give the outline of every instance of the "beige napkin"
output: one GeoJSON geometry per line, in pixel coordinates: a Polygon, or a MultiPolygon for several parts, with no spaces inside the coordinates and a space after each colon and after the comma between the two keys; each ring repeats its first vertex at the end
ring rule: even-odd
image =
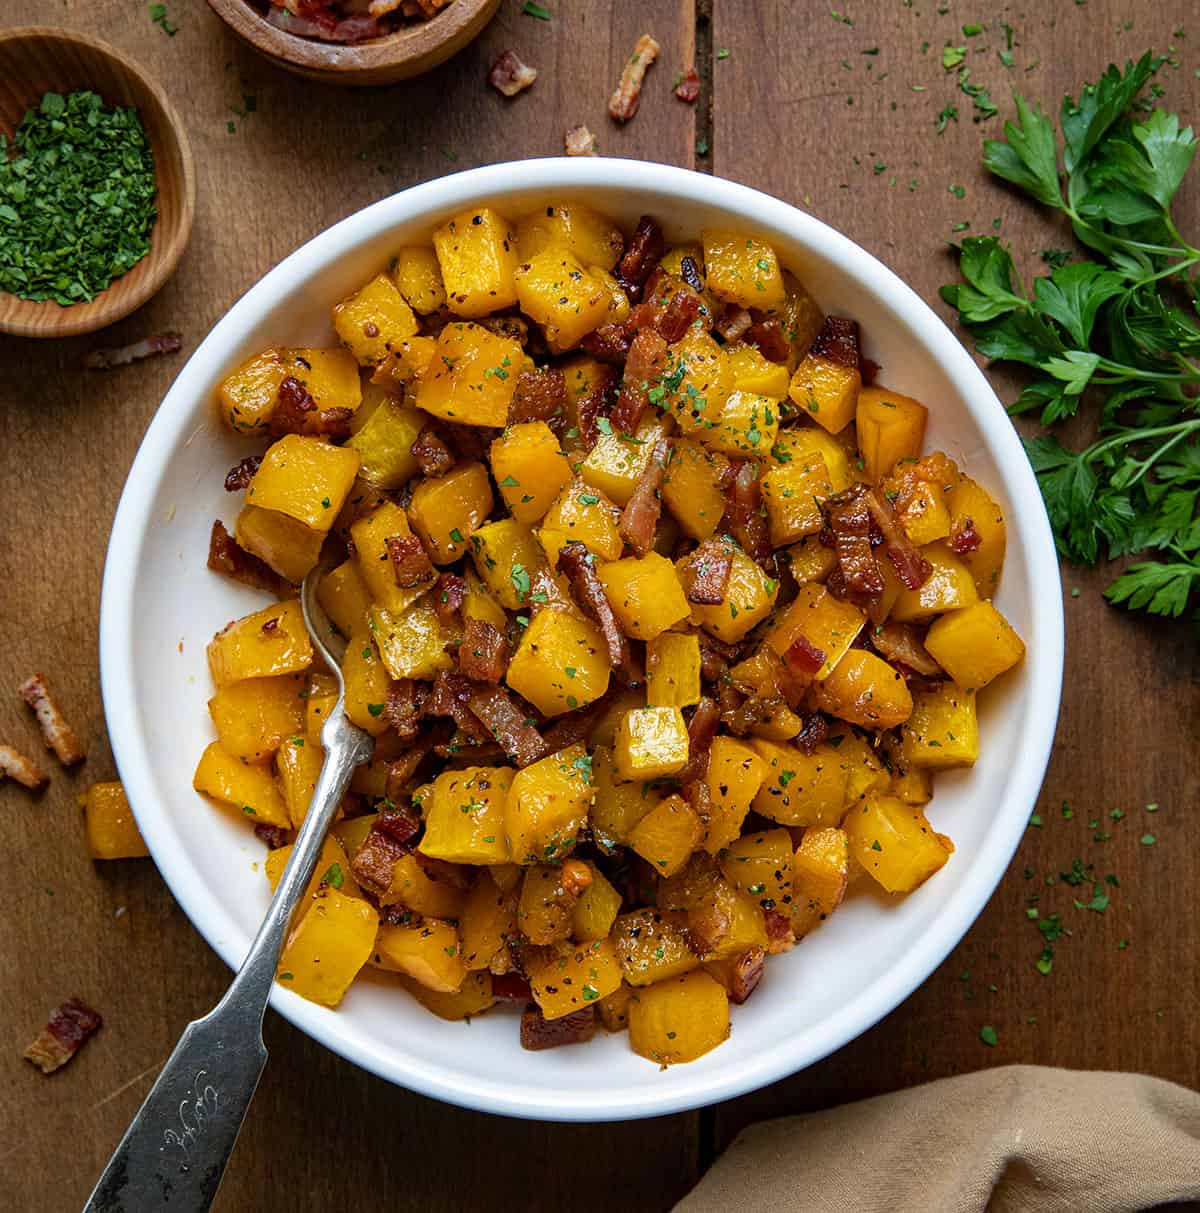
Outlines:
{"type": "Polygon", "coordinates": [[[1156,1078],[1134,1074],[1072,1071],[1029,1066],[1010,1066],[957,1077],[817,1113],[769,1121],[746,1128],[690,1194],[676,1206],[676,1213],[730,1213],[737,1210],[886,1213],[1080,1213],[1123,1213],[1175,1201],[1200,1201],[1200,1094],[1156,1078]]]}

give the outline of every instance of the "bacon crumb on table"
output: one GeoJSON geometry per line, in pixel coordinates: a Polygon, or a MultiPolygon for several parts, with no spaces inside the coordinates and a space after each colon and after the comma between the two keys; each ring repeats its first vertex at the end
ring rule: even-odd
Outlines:
{"type": "Polygon", "coordinates": [[[162,334],[149,337],[122,347],[98,348],[84,355],[81,361],[84,369],[101,370],[121,367],[144,359],[178,352],[182,347],[181,335],[172,331],[162,334]]]}
{"type": "Polygon", "coordinates": [[[595,136],[586,125],[580,125],[568,129],[564,135],[564,147],[567,156],[597,156],[597,141],[595,136]]]}
{"type": "Polygon", "coordinates": [[[47,1075],[69,1062],[83,1045],[103,1024],[102,1016],[77,998],[70,998],[52,1012],[46,1025],[24,1051],[23,1056],[47,1075]]]}
{"type": "Polygon", "coordinates": [[[700,91],[700,77],[695,68],[691,67],[682,75],[675,85],[674,94],[678,99],[688,104],[695,104],[698,99],[700,91]]]}
{"type": "Polygon", "coordinates": [[[22,697],[35,714],[47,747],[53,751],[60,762],[65,766],[75,765],[86,758],[86,750],[71,727],[66,721],[50,694],[43,674],[36,673],[23,683],[19,690],[22,697]]]}
{"type": "Polygon", "coordinates": [[[607,111],[613,120],[624,123],[632,119],[638,111],[644,79],[648,69],[656,61],[661,49],[660,45],[651,35],[643,34],[636,43],[632,54],[625,64],[617,87],[610,98],[607,111]]]}
{"type": "Polygon", "coordinates": [[[0,745],[0,778],[10,778],[30,789],[37,789],[48,782],[48,777],[35,762],[13,747],[6,745],[0,745]]]}
{"type": "Polygon", "coordinates": [[[488,83],[505,97],[512,98],[533,85],[537,78],[538,74],[536,69],[524,63],[514,51],[510,49],[504,51],[494,62],[489,72],[488,83]]]}

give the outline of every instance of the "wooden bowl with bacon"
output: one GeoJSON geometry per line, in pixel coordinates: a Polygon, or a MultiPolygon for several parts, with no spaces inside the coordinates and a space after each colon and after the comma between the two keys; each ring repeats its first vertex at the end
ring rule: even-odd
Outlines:
{"type": "Polygon", "coordinates": [[[478,36],[496,13],[500,0],[209,0],[210,7],[238,36],[271,61],[292,72],[317,81],[342,86],[385,86],[425,73],[450,58],[478,36]]]}

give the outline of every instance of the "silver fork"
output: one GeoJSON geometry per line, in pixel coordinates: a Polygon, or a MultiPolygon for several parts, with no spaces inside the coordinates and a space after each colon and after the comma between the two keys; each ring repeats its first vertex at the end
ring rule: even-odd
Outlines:
{"type": "Polygon", "coordinates": [[[267,1059],[262,1033],[263,1018],[291,918],[311,878],[327,832],[357,766],[371,758],[374,739],[345,716],[341,660],[346,646],[330,627],[314,596],[320,571],[313,570],[300,588],[303,616],[309,636],[337,679],[338,697],[320,733],[326,754],[312,800],[271,904],[244,961],[223,998],[210,1013],[188,1025],[89,1198],[83,1213],[142,1213],[150,1208],[195,1213],[210,1209],[267,1059]]]}

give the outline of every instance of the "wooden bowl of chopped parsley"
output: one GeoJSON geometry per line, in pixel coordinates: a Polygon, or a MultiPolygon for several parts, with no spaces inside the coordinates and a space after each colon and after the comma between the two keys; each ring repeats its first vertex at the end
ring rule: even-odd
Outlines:
{"type": "Polygon", "coordinates": [[[191,234],[195,202],[195,170],[183,124],[161,88],[137,65],[106,43],[82,34],[42,27],[0,31],[0,332],[29,337],[65,337],[95,331],[127,316],[157,292],[174,270],[191,234]]]}

